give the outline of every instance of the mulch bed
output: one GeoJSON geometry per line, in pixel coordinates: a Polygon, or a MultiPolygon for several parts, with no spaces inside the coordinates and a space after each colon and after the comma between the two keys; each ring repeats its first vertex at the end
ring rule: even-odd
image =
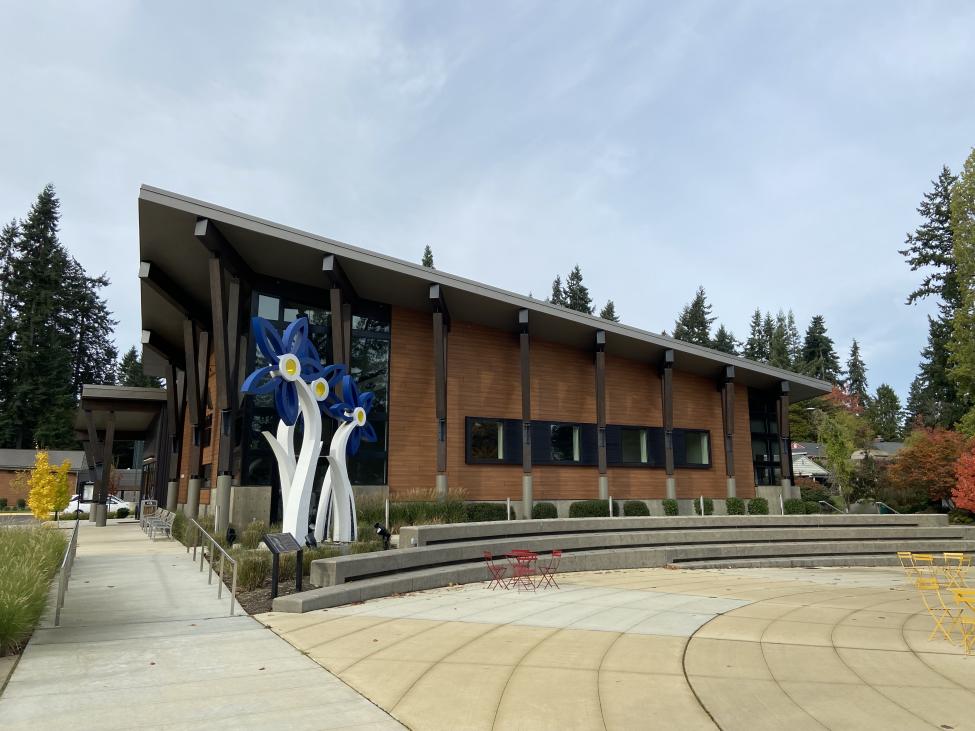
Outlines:
{"type": "MultiPolygon", "coordinates": [[[[237,600],[243,610],[252,615],[271,611],[272,607],[271,592],[271,581],[269,577],[260,588],[247,591],[238,591],[237,600]]],[[[295,580],[279,581],[278,588],[278,596],[282,596],[295,593],[295,580]]],[[[304,576],[302,587],[303,591],[313,588],[309,580],[309,576],[304,576]]]]}

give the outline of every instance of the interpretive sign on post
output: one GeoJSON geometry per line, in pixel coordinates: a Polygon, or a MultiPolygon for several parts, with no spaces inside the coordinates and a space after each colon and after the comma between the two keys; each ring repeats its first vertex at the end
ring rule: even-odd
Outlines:
{"type": "Polygon", "coordinates": [[[291,533],[281,533],[277,534],[265,534],[262,539],[272,554],[272,576],[271,599],[275,598],[278,593],[280,555],[296,552],[295,589],[299,593],[302,589],[302,573],[303,549],[291,533]]]}

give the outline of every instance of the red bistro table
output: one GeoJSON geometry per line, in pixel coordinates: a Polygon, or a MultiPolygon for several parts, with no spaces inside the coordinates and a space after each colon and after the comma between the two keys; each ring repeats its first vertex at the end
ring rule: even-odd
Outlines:
{"type": "Polygon", "coordinates": [[[535,591],[537,587],[534,578],[536,574],[536,565],[538,557],[536,553],[525,550],[514,550],[505,555],[512,568],[512,575],[509,581],[509,587],[523,588],[535,591]]]}

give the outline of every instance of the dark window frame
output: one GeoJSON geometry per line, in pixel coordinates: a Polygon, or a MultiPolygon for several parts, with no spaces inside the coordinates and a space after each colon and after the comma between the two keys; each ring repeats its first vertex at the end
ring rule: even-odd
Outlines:
{"type": "MultiPolygon", "coordinates": [[[[711,469],[714,467],[713,454],[713,448],[711,436],[711,430],[707,429],[685,428],[676,428],[673,430],[676,437],[678,432],[684,434],[695,434],[702,433],[707,435],[707,442],[708,464],[692,464],[679,461],[676,448],[674,453],[675,469],[689,469],[700,470],[711,469]]],[[[685,459],[686,457],[686,441],[685,443],[685,459]]]]}

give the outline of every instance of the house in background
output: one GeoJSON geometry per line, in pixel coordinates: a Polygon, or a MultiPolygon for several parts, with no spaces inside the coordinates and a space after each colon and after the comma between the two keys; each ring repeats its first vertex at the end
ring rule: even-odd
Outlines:
{"type": "MultiPolygon", "coordinates": [[[[26,500],[28,496],[28,490],[26,486],[18,487],[15,481],[19,473],[31,470],[34,466],[37,450],[31,449],[0,449],[0,498],[6,498],[8,506],[15,506],[20,499],[26,500]]],[[[48,452],[50,465],[59,466],[67,459],[71,466],[68,473],[69,486],[71,494],[76,491],[80,472],[87,469],[84,451],[53,450],[48,452]]]]}
{"type": "Polygon", "coordinates": [[[793,442],[791,446],[793,475],[797,478],[803,477],[814,480],[825,485],[829,480],[830,472],[816,460],[821,457],[823,449],[821,443],[811,442],[793,442]]]}

